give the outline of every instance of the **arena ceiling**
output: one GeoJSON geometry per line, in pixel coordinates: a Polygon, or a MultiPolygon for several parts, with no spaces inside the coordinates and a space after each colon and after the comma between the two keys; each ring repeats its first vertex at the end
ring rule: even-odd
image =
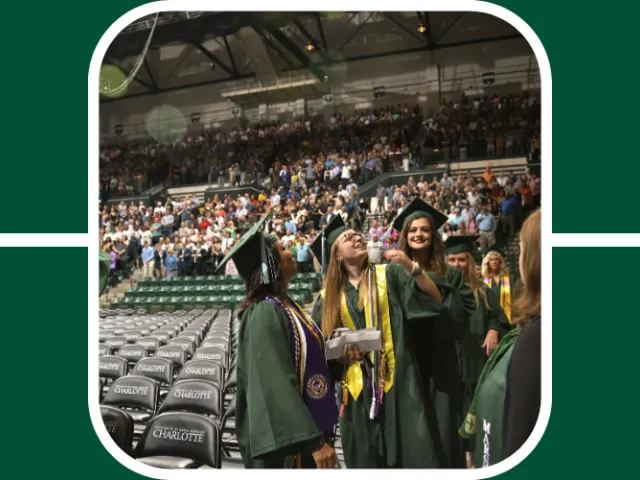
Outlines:
{"type": "MultiPolygon", "coordinates": [[[[326,65],[424,51],[429,51],[522,38],[518,31],[505,21],[487,14],[472,12],[305,12],[265,13],[243,12],[167,12],[159,14],[144,62],[122,99],[143,95],[151,95],[192,87],[234,81],[262,79],[256,49],[260,50],[277,77],[303,71],[323,82],[326,65]]],[[[140,19],[125,28],[111,44],[102,64],[117,66],[127,77],[137,62],[149,37],[156,14],[140,19]]],[[[101,97],[102,101],[119,100],[101,97]]]]}

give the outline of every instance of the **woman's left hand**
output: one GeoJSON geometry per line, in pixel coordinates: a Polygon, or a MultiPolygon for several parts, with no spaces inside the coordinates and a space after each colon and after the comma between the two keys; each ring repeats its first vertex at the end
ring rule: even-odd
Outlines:
{"type": "Polygon", "coordinates": [[[482,348],[486,348],[487,356],[490,356],[496,348],[498,344],[498,331],[491,329],[488,333],[482,346],[482,348]]]}
{"type": "Polygon", "coordinates": [[[408,257],[404,251],[396,249],[388,250],[383,253],[383,257],[390,262],[394,262],[400,265],[404,268],[408,270],[413,270],[413,263],[408,257]]]}

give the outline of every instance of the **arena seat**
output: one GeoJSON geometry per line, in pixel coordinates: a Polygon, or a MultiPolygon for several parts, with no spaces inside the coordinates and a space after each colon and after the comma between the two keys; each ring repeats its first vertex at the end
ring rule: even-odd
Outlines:
{"type": "Polygon", "coordinates": [[[113,331],[114,330],[100,330],[99,333],[99,342],[103,342],[107,339],[112,337],[116,335],[115,334],[113,331]]]}
{"type": "Polygon", "coordinates": [[[140,345],[144,347],[151,354],[155,354],[156,350],[160,347],[160,342],[157,338],[151,337],[141,337],[136,341],[136,345],[140,345]]]}
{"type": "Polygon", "coordinates": [[[177,346],[163,346],[156,350],[155,355],[156,357],[170,359],[168,360],[172,361],[176,369],[181,369],[187,361],[187,353],[181,348],[177,346]]]}
{"type": "Polygon", "coordinates": [[[127,375],[128,369],[128,364],[127,360],[121,357],[113,355],[104,355],[99,358],[99,377],[115,381],[119,378],[127,375]]]}
{"type": "Polygon", "coordinates": [[[219,349],[225,352],[225,353],[229,353],[229,340],[224,338],[217,335],[209,337],[202,342],[201,347],[203,348],[207,348],[211,347],[219,349]]]}
{"type": "Polygon", "coordinates": [[[137,340],[143,336],[142,332],[139,331],[137,326],[132,326],[137,330],[133,330],[125,331],[122,336],[126,338],[129,343],[135,344],[137,340]]]}
{"type": "Polygon", "coordinates": [[[177,376],[176,382],[191,379],[199,379],[209,381],[216,385],[224,385],[224,369],[221,364],[208,360],[191,360],[185,364],[177,376]]]}
{"type": "Polygon", "coordinates": [[[115,351],[116,351],[128,343],[128,340],[123,336],[113,336],[108,338],[104,341],[105,345],[109,346],[115,351]]]}
{"type": "Polygon", "coordinates": [[[198,333],[194,332],[188,332],[190,331],[184,332],[184,331],[179,334],[177,338],[185,338],[190,340],[194,342],[196,348],[200,346],[200,336],[198,333]]]}
{"type": "Polygon", "coordinates": [[[235,426],[236,396],[234,395],[225,411],[220,423],[220,449],[226,458],[231,458],[230,450],[238,450],[238,446],[237,439],[235,435],[236,430],[235,426]]]}
{"type": "Polygon", "coordinates": [[[153,332],[149,335],[149,336],[158,340],[159,340],[160,344],[165,345],[172,337],[170,333],[165,331],[157,330],[153,332]]]}
{"type": "Polygon", "coordinates": [[[179,337],[170,340],[167,345],[170,346],[176,346],[184,350],[189,358],[192,356],[195,351],[195,342],[185,337],[179,337]]]}
{"type": "Polygon", "coordinates": [[[111,347],[103,344],[100,344],[99,347],[99,356],[110,355],[112,354],[112,350],[111,347]]]}
{"type": "Polygon", "coordinates": [[[222,394],[220,386],[208,381],[199,379],[188,379],[176,382],[170,390],[159,409],[157,414],[173,411],[183,411],[201,414],[213,417],[218,421],[222,418],[223,404],[222,394]]]}
{"type": "Polygon", "coordinates": [[[122,377],[114,381],[102,402],[103,405],[108,405],[119,408],[126,411],[137,425],[145,423],[155,415],[158,406],[159,392],[158,383],[153,379],[143,376],[131,376],[122,377]]]}
{"type": "Polygon", "coordinates": [[[226,372],[228,365],[228,354],[222,350],[212,347],[206,348],[201,348],[197,350],[194,354],[193,359],[198,360],[210,360],[218,363],[223,366],[226,372]]]}
{"type": "Polygon", "coordinates": [[[136,364],[139,360],[148,356],[148,353],[145,347],[141,345],[125,345],[118,350],[117,355],[127,360],[130,365],[136,364]]]}
{"type": "Polygon", "coordinates": [[[107,431],[118,447],[129,455],[131,454],[134,428],[134,422],[131,416],[126,412],[118,408],[106,405],[101,405],[100,409],[103,422],[107,431]]]}
{"type": "Polygon", "coordinates": [[[153,357],[149,357],[141,359],[137,362],[132,372],[132,375],[144,376],[152,379],[159,383],[161,397],[165,395],[173,384],[175,371],[173,362],[165,358],[153,357]]]}
{"type": "Polygon", "coordinates": [[[220,468],[220,448],[219,429],[213,420],[198,414],[178,412],[169,412],[154,417],[145,430],[134,451],[133,457],[144,463],[159,468],[197,468],[202,465],[207,465],[214,468],[220,468]]]}

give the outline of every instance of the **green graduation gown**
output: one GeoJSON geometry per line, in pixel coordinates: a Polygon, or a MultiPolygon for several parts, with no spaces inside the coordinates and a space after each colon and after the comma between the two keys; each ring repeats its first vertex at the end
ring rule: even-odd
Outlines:
{"type": "Polygon", "coordinates": [[[479,294],[477,310],[470,317],[467,331],[464,340],[463,347],[459,352],[459,359],[465,391],[463,406],[463,412],[468,411],[481,373],[487,360],[486,349],[482,347],[489,330],[496,330],[500,339],[510,331],[511,327],[509,322],[500,305],[499,293],[483,284],[482,289],[486,296],[489,309],[481,294],[479,294]]]}
{"type": "Polygon", "coordinates": [[[433,322],[414,322],[412,332],[416,348],[416,357],[428,407],[434,411],[442,447],[441,456],[445,459],[440,462],[445,468],[465,468],[463,444],[457,432],[459,424],[464,419],[462,370],[459,360],[459,355],[468,326],[468,318],[475,310],[475,298],[472,290],[464,280],[462,273],[454,267],[447,265],[445,279],[433,272],[427,273],[440,289],[443,301],[443,311],[433,322]]]}
{"type": "MultiPolygon", "coordinates": [[[[429,323],[439,316],[443,307],[428,296],[418,290],[413,279],[399,265],[391,264],[386,268],[386,275],[392,336],[396,363],[393,386],[385,395],[376,421],[369,418],[369,410],[373,393],[365,387],[356,402],[351,395],[340,419],[341,438],[347,468],[438,468],[443,466],[442,448],[438,433],[438,418],[433,406],[425,397],[415,357],[415,348],[412,342],[410,325],[415,322],[429,323]]],[[[365,313],[358,309],[359,294],[357,289],[348,283],[346,297],[357,310],[358,318],[353,321],[365,325],[365,313]]],[[[320,326],[322,317],[322,297],[318,296],[311,318],[320,326]]],[[[341,381],[344,366],[337,361],[329,363],[334,380],[341,381]]]]}
{"type": "Polygon", "coordinates": [[[302,452],[302,468],[316,468],[307,445],[323,436],[304,402],[299,390],[288,318],[269,301],[260,301],[251,306],[244,314],[240,325],[237,370],[237,404],[236,417],[237,437],[245,468],[285,468],[289,457],[302,452]]]}

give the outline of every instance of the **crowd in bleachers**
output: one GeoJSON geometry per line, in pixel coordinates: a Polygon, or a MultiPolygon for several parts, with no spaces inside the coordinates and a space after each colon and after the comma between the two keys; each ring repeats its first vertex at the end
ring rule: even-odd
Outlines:
{"type": "MultiPolygon", "coordinates": [[[[336,215],[341,215],[344,220],[354,225],[360,225],[363,219],[358,200],[358,190],[355,181],[346,178],[336,187],[316,181],[312,184],[297,187],[285,182],[268,192],[264,190],[258,195],[245,194],[232,198],[229,194],[222,198],[217,195],[203,202],[189,196],[181,200],[168,199],[153,206],[132,202],[128,205],[123,201],[118,205],[104,206],[100,214],[100,231],[103,249],[110,255],[111,284],[130,274],[132,269],[143,269],[145,277],[169,277],[212,274],[225,254],[258,217],[274,208],[280,209],[268,227],[281,238],[286,247],[295,251],[300,272],[312,271],[312,257],[307,245],[317,234],[317,229],[326,224],[336,215]]],[[[227,274],[235,274],[232,262],[227,267],[227,274]]]]}
{"type": "MultiPolygon", "coordinates": [[[[336,215],[341,215],[346,222],[357,227],[363,226],[369,202],[359,203],[358,184],[346,174],[335,189],[332,183],[309,180],[302,182],[294,175],[280,177],[270,191],[264,190],[258,195],[246,194],[221,198],[217,195],[203,202],[189,196],[181,200],[169,199],[154,206],[134,203],[104,206],[100,215],[101,238],[104,250],[111,256],[112,286],[118,277],[128,276],[133,268],[142,269],[145,277],[167,277],[213,274],[219,262],[233,245],[260,215],[274,208],[280,208],[267,228],[279,237],[284,247],[292,251],[301,273],[315,270],[309,245],[321,228],[336,215]]],[[[500,237],[510,237],[526,213],[540,206],[541,178],[528,170],[519,175],[507,171],[495,175],[489,166],[480,177],[470,173],[453,178],[447,174],[429,179],[412,177],[403,185],[379,185],[376,192],[374,218],[368,236],[375,259],[380,253],[378,242],[386,249],[396,245],[398,232],[387,232],[392,221],[413,198],[419,197],[450,218],[440,233],[444,241],[451,235],[480,235],[479,244],[486,250],[495,244],[500,237]]],[[[226,274],[236,274],[232,261],[226,268],[226,274]]]]}
{"type": "Polygon", "coordinates": [[[426,132],[421,141],[424,147],[433,151],[440,151],[445,159],[452,160],[471,158],[489,158],[509,156],[527,156],[531,162],[535,163],[540,161],[540,142],[541,106],[536,97],[526,92],[517,95],[470,98],[465,97],[460,101],[443,101],[439,110],[425,120],[426,132]]]}
{"type": "Polygon", "coordinates": [[[340,162],[359,166],[362,181],[370,178],[364,172],[381,171],[383,162],[394,161],[399,154],[409,154],[409,145],[421,122],[418,106],[399,105],[394,108],[376,109],[347,116],[335,114],[325,121],[296,120],[290,123],[276,122],[255,125],[244,129],[236,128],[224,132],[218,129],[204,130],[197,134],[191,134],[172,142],[136,141],[103,146],[100,155],[100,190],[102,198],[139,192],[158,184],[178,185],[199,184],[216,184],[220,181],[231,184],[260,183],[264,180],[271,180],[271,186],[277,184],[281,168],[286,165],[288,171],[306,179],[309,166],[317,170],[317,179],[324,180],[324,165],[331,169],[340,162]]]}

